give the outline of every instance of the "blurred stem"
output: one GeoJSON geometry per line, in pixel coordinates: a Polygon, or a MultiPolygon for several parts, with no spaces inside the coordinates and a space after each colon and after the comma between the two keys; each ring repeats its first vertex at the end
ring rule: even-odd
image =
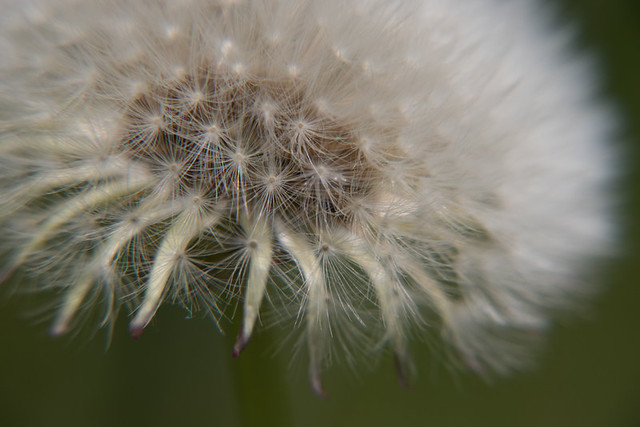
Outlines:
{"type": "MultiPolygon", "coordinates": [[[[232,372],[235,379],[239,407],[241,412],[238,417],[241,421],[243,427],[264,426],[271,426],[286,427],[291,425],[291,413],[289,405],[288,390],[281,355],[274,356],[273,351],[266,348],[277,339],[276,332],[261,330],[241,355],[231,362],[232,372]]],[[[230,343],[229,348],[233,348],[233,342],[230,343]]],[[[227,341],[234,341],[231,337],[227,341]]]]}

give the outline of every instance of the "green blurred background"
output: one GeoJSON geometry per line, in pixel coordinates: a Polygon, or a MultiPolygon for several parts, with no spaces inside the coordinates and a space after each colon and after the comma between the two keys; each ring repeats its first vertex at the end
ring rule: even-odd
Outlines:
{"type": "Polygon", "coordinates": [[[605,274],[608,287],[584,320],[558,326],[537,370],[488,384],[466,374],[452,374],[439,364],[424,346],[413,355],[420,373],[409,391],[398,386],[390,358],[385,357],[371,369],[354,372],[336,365],[326,374],[325,383],[330,399],[321,401],[309,389],[302,362],[291,364],[288,348],[278,348],[279,331],[260,331],[240,359],[231,359],[231,348],[238,325],[229,328],[227,337],[220,335],[209,319],[183,320],[185,313],[176,308],[163,308],[154,324],[137,343],[129,338],[124,317],[117,323],[111,347],[106,351],[103,337],[51,340],[45,324],[36,324],[24,315],[24,306],[16,299],[0,301],[0,426],[290,426],[547,426],[640,427],[640,202],[640,0],[565,0],[558,2],[564,22],[580,24],[582,45],[599,54],[606,81],[606,94],[617,102],[626,125],[624,135],[631,172],[626,178],[625,233],[626,256],[610,265],[605,274]]]}

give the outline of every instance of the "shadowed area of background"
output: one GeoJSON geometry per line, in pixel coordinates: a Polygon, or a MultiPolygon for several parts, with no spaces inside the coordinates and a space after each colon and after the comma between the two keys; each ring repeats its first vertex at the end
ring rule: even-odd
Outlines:
{"type": "Polygon", "coordinates": [[[629,201],[624,207],[626,257],[609,266],[602,278],[609,285],[583,320],[559,325],[552,336],[547,352],[536,371],[487,384],[470,375],[449,373],[424,344],[413,348],[418,375],[410,390],[400,388],[394,376],[393,361],[384,356],[371,370],[362,369],[355,373],[345,366],[332,366],[325,380],[330,399],[323,401],[310,392],[302,360],[290,364],[290,341],[281,342],[281,330],[259,331],[247,351],[235,360],[230,354],[238,324],[228,327],[226,337],[220,335],[211,321],[204,319],[183,320],[184,311],[163,307],[154,323],[137,343],[129,338],[124,317],[117,324],[110,349],[105,350],[104,337],[99,333],[93,339],[83,336],[73,340],[48,338],[47,325],[35,323],[24,315],[26,305],[18,298],[0,300],[0,426],[171,426],[175,425],[264,426],[323,426],[327,425],[374,426],[537,426],[630,427],[640,425],[640,351],[638,307],[640,299],[640,87],[640,3],[634,0],[563,0],[562,19],[579,22],[582,30],[581,43],[600,55],[602,71],[606,78],[606,95],[618,100],[626,126],[626,158],[631,170],[623,182],[629,201]]]}

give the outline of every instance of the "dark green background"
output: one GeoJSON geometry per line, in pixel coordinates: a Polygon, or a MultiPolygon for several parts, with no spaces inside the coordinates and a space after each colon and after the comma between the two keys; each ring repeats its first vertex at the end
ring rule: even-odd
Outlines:
{"type": "Polygon", "coordinates": [[[640,426],[640,226],[640,161],[640,2],[636,0],[567,0],[562,3],[563,22],[578,22],[583,30],[581,43],[599,54],[606,81],[606,94],[617,102],[625,122],[626,156],[630,172],[625,179],[625,257],[611,264],[604,275],[608,286],[584,320],[558,326],[537,371],[488,384],[469,375],[448,373],[423,347],[414,355],[420,375],[409,391],[398,386],[390,359],[384,357],[373,369],[354,372],[336,365],[327,374],[326,387],[331,397],[324,402],[309,391],[302,362],[291,364],[288,348],[277,349],[278,331],[260,332],[239,360],[230,357],[236,325],[223,338],[208,319],[183,320],[183,311],[163,307],[155,324],[137,343],[128,337],[125,318],[118,323],[110,349],[105,351],[103,337],[55,340],[48,337],[45,324],[37,324],[24,316],[25,308],[18,299],[0,301],[0,426],[168,426],[172,425],[267,426],[546,426],[625,427],[640,426]]]}

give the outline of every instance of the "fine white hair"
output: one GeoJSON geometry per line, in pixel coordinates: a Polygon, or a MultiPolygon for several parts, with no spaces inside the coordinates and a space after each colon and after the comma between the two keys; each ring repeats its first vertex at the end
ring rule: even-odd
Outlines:
{"type": "Polygon", "coordinates": [[[238,355],[248,343],[258,319],[295,322],[308,353],[310,384],[322,395],[321,372],[333,352],[367,351],[387,344],[395,354],[401,379],[410,374],[410,336],[429,333],[444,340],[466,366],[482,373],[506,373],[529,363],[532,346],[558,315],[583,301],[593,290],[591,263],[610,254],[613,246],[612,181],[615,170],[615,119],[597,97],[597,80],[590,62],[575,52],[570,31],[558,30],[541,2],[520,0],[370,0],[171,0],[153,1],[5,0],[0,3],[0,233],[3,253],[0,281],[23,269],[32,275],[20,288],[32,285],[63,294],[51,332],[63,334],[98,302],[105,308],[101,326],[111,325],[121,305],[132,314],[131,333],[138,337],[165,300],[210,313],[217,322],[237,304],[243,305],[242,328],[233,352],[238,355]]]}

